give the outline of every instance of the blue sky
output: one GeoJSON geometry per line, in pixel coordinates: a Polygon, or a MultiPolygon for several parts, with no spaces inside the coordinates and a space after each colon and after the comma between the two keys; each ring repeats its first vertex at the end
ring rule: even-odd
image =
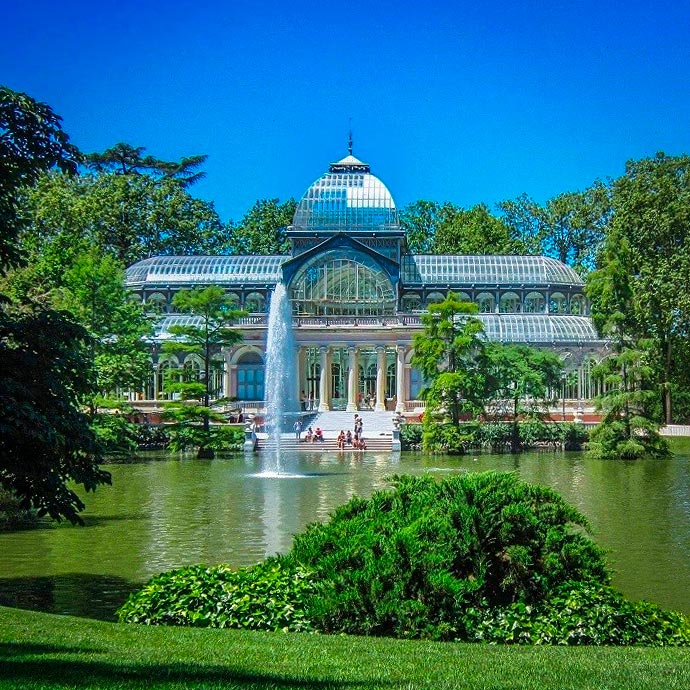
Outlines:
{"type": "Polygon", "coordinates": [[[355,151],[389,187],[399,207],[416,199],[446,200],[465,206],[513,198],[525,192],[542,202],[561,192],[583,189],[596,180],[621,175],[626,161],[664,151],[672,155],[690,152],[690,4],[686,2],[530,2],[370,2],[293,2],[99,0],[58,2],[5,0],[0,48],[0,82],[53,106],[74,143],[86,152],[101,151],[122,140],[166,160],[205,152],[207,178],[191,189],[195,195],[214,202],[223,220],[238,219],[258,198],[298,198],[332,161],[344,156],[351,117],[355,151]]]}

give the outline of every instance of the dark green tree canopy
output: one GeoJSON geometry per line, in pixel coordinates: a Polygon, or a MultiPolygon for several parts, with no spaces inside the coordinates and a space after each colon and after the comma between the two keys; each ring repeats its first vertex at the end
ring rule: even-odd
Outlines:
{"type": "Polygon", "coordinates": [[[97,461],[101,458],[100,449],[79,402],[91,394],[92,384],[88,377],[88,349],[91,343],[88,333],[65,312],[59,312],[33,304],[22,305],[6,301],[0,303],[0,484],[14,491],[20,498],[24,508],[34,508],[56,520],[65,518],[74,523],[82,523],[78,514],[85,506],[71,487],[72,482],[82,485],[87,491],[94,490],[99,484],[110,483],[110,474],[98,468],[97,461]]]}
{"type": "Polygon", "coordinates": [[[54,168],[68,174],[74,174],[83,158],[61,127],[61,119],[48,105],[38,102],[26,94],[13,91],[0,85],[0,267],[18,263],[19,251],[16,240],[21,228],[18,205],[19,192],[22,187],[33,184],[42,172],[54,168]]]}
{"type": "Polygon", "coordinates": [[[282,254],[288,253],[290,246],[287,238],[286,229],[292,222],[296,208],[296,201],[292,198],[282,203],[277,199],[265,199],[257,201],[247,212],[237,224],[231,224],[227,230],[227,237],[224,247],[224,253],[235,254],[257,254],[261,255],[282,254]]]}
{"type": "Polygon", "coordinates": [[[597,249],[602,241],[611,213],[610,190],[604,185],[598,182],[584,192],[573,192],[560,194],[541,205],[525,194],[514,200],[506,200],[499,205],[503,214],[503,220],[523,242],[529,253],[551,256],[569,265],[582,274],[593,268],[597,249]]]}
{"type": "Polygon", "coordinates": [[[183,187],[187,187],[204,178],[205,172],[197,170],[207,161],[208,155],[197,155],[189,157],[184,157],[179,161],[165,161],[149,155],[143,156],[145,147],[134,147],[125,143],[119,143],[101,153],[92,153],[87,155],[88,166],[99,173],[112,173],[125,175],[138,174],[147,174],[157,178],[168,178],[177,180],[183,187]]]}
{"type": "Polygon", "coordinates": [[[405,230],[408,247],[412,253],[467,254],[521,254],[528,253],[528,246],[514,233],[512,228],[492,214],[486,204],[478,204],[469,209],[464,209],[448,202],[440,203],[424,200],[420,200],[401,209],[400,218],[401,226],[405,230]]]}

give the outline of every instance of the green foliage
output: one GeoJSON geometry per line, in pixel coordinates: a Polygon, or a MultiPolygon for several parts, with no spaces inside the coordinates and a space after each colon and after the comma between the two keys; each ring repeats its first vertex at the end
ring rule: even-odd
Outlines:
{"type": "Polygon", "coordinates": [[[110,474],[98,468],[101,457],[101,449],[79,402],[91,395],[93,389],[84,368],[89,340],[88,334],[66,314],[32,304],[28,305],[0,302],[0,484],[14,491],[21,498],[23,508],[35,508],[40,515],[48,514],[55,520],[66,518],[74,523],[82,522],[78,514],[85,506],[71,487],[72,483],[81,484],[87,491],[94,490],[99,484],[110,483],[110,474]]]}
{"type": "MultiPolygon", "coordinates": [[[[485,395],[487,407],[491,406],[490,417],[497,419],[511,418],[510,450],[514,453],[521,451],[524,445],[519,425],[519,417],[524,416],[535,419],[540,419],[548,413],[548,406],[555,403],[555,396],[560,386],[563,364],[559,356],[550,351],[519,344],[513,345],[498,343],[488,343],[484,349],[481,366],[485,376],[485,395]]],[[[525,440],[529,443],[529,435],[525,440]]]]}
{"type": "Polygon", "coordinates": [[[152,625],[181,625],[199,627],[235,628],[250,630],[306,632],[314,630],[306,614],[307,601],[317,592],[317,585],[306,569],[292,567],[281,558],[275,557],[249,568],[234,570],[225,565],[212,566],[191,566],[156,576],[140,590],[132,595],[118,611],[119,621],[152,625]]]}
{"type": "Polygon", "coordinates": [[[91,426],[106,456],[117,456],[133,454],[137,450],[139,443],[139,425],[130,420],[130,416],[134,413],[134,408],[120,400],[99,399],[95,401],[97,408],[96,412],[92,417],[91,426]]]}
{"type": "Polygon", "coordinates": [[[684,155],[676,157],[658,153],[655,157],[627,163],[625,174],[613,183],[613,213],[611,224],[598,260],[599,268],[587,286],[595,321],[602,332],[609,331],[620,349],[627,347],[635,349],[640,341],[650,343],[653,354],[649,363],[653,368],[657,394],[662,402],[664,422],[669,423],[673,420],[672,392],[677,384],[686,389],[688,381],[687,353],[690,328],[690,193],[690,156],[684,155]]]}
{"type": "Polygon", "coordinates": [[[413,336],[414,353],[413,364],[421,370],[425,378],[431,382],[426,394],[427,402],[427,412],[425,422],[432,417],[447,417],[457,424],[462,411],[477,409],[483,386],[483,377],[477,366],[477,357],[483,347],[481,336],[483,329],[481,322],[472,316],[477,310],[477,305],[460,300],[452,291],[443,302],[430,305],[428,311],[421,316],[424,332],[413,336]]]}
{"type": "Polygon", "coordinates": [[[329,584],[311,600],[309,611],[318,627],[324,631],[441,639],[464,639],[471,635],[474,618],[467,613],[476,607],[499,607],[518,600],[527,603],[541,601],[565,581],[607,583],[608,576],[600,550],[576,528],[587,528],[586,519],[552,490],[523,483],[510,473],[491,473],[462,475],[438,482],[428,477],[395,477],[393,490],[376,492],[368,501],[356,498],[337,510],[327,524],[312,525],[296,538],[289,559],[313,572],[315,578],[329,584]]]}
{"type": "Polygon", "coordinates": [[[223,251],[232,254],[257,254],[261,255],[280,254],[288,254],[291,245],[287,237],[286,229],[292,222],[297,204],[293,198],[281,203],[276,199],[265,199],[257,201],[238,223],[228,229],[227,236],[223,251]]]}
{"type": "Polygon", "coordinates": [[[657,396],[649,387],[653,369],[648,365],[649,350],[624,347],[601,362],[593,371],[593,376],[607,384],[608,389],[596,399],[597,409],[604,413],[601,422],[592,432],[588,452],[592,457],[634,459],[644,457],[663,457],[669,454],[668,444],[659,434],[659,423],[652,420],[650,410],[657,396]]]}
{"type": "Polygon", "coordinates": [[[34,527],[38,521],[36,512],[21,507],[21,502],[14,492],[4,489],[0,487],[0,531],[22,529],[34,527]]]}
{"type": "Polygon", "coordinates": [[[38,102],[26,94],[13,91],[4,86],[0,86],[0,269],[19,263],[20,251],[16,241],[22,227],[18,199],[21,188],[33,184],[43,171],[56,168],[68,174],[74,174],[82,158],[77,148],[69,142],[69,136],[61,129],[61,118],[46,104],[38,102]]]}
{"type": "Polygon", "coordinates": [[[56,173],[40,177],[35,188],[25,194],[24,211],[29,225],[24,235],[24,241],[42,265],[42,273],[54,272],[54,262],[62,260],[73,251],[94,245],[126,266],[151,256],[162,255],[215,253],[225,238],[225,230],[212,204],[192,197],[177,180],[168,178],[154,179],[147,175],[102,173],[86,174],[72,180],[56,173]],[[51,261],[41,261],[43,254],[51,261]]]}
{"type": "Polygon", "coordinates": [[[401,446],[403,450],[422,450],[423,425],[419,424],[407,422],[401,426],[400,431],[401,446]]]}
{"type": "Polygon", "coordinates": [[[174,422],[165,426],[168,449],[174,452],[186,451],[195,448],[202,448],[213,451],[235,451],[243,449],[244,437],[244,429],[238,426],[223,424],[225,418],[212,409],[190,403],[166,403],[164,416],[174,422]],[[208,419],[221,423],[211,424],[205,429],[204,424],[208,419]]]}
{"type": "Polygon", "coordinates": [[[544,601],[534,605],[517,602],[505,607],[481,611],[473,633],[475,640],[501,644],[601,645],[690,646],[690,621],[681,614],[663,609],[647,602],[630,602],[612,588],[590,583],[566,583],[544,601]]]}
{"type": "Polygon", "coordinates": [[[88,154],[87,159],[89,166],[97,171],[123,175],[140,174],[146,174],[156,178],[175,179],[184,187],[188,187],[205,177],[205,173],[196,170],[207,160],[208,155],[199,155],[188,157],[184,157],[179,161],[163,161],[150,155],[143,157],[144,147],[134,147],[125,143],[119,143],[102,153],[94,153],[88,154]]]}
{"type": "Polygon", "coordinates": [[[462,424],[428,422],[425,415],[424,433],[422,438],[424,451],[435,453],[441,453],[453,455],[458,454],[465,454],[475,443],[476,426],[472,425],[468,429],[468,425],[462,424]]]}
{"type": "MultiPolygon", "coordinates": [[[[511,422],[474,422],[463,422],[458,425],[448,424],[431,424],[424,427],[424,447],[427,451],[435,453],[464,454],[472,450],[500,453],[510,450],[514,439],[515,427],[511,422]]],[[[580,423],[548,423],[538,418],[518,422],[517,428],[519,446],[524,449],[539,447],[561,447],[565,450],[581,450],[589,437],[587,429],[580,423]]]]}
{"type": "Polygon", "coordinates": [[[522,238],[532,253],[552,256],[583,274],[593,268],[596,250],[603,238],[605,229],[610,218],[611,208],[610,193],[607,187],[598,182],[583,193],[563,193],[549,200],[542,206],[525,194],[514,200],[505,201],[500,204],[504,221],[518,237],[522,238]]]}
{"type": "Polygon", "coordinates": [[[526,247],[514,234],[509,226],[491,213],[486,205],[480,203],[469,209],[463,209],[449,202],[442,203],[420,200],[403,208],[400,214],[401,225],[406,234],[407,243],[411,253],[470,254],[520,254],[525,253],[526,247]]]}
{"type": "MultiPolygon", "coordinates": [[[[231,326],[244,312],[234,309],[233,304],[220,286],[210,286],[177,291],[173,299],[173,304],[177,311],[200,317],[199,325],[177,325],[169,327],[169,332],[175,337],[174,341],[166,342],[163,347],[164,352],[184,352],[198,355],[202,361],[201,381],[167,381],[165,390],[181,392],[186,400],[197,399],[202,401],[202,406],[188,409],[181,408],[177,414],[192,413],[202,419],[204,437],[200,438],[199,451],[200,455],[207,453],[211,450],[210,420],[216,418],[210,409],[212,357],[220,348],[234,345],[242,339],[242,332],[231,326]]],[[[195,432],[191,431],[185,435],[189,439],[195,432]]]]}

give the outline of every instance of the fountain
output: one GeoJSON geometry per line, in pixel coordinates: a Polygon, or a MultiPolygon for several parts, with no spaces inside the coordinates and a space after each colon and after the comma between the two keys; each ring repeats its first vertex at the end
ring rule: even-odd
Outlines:
{"type": "Polygon", "coordinates": [[[285,286],[282,281],[277,283],[270,300],[269,317],[266,348],[265,383],[266,413],[265,425],[268,436],[268,446],[262,476],[284,475],[281,456],[280,441],[282,432],[289,430],[297,412],[298,406],[296,372],[297,372],[296,347],[292,326],[292,315],[291,306],[285,286]]]}

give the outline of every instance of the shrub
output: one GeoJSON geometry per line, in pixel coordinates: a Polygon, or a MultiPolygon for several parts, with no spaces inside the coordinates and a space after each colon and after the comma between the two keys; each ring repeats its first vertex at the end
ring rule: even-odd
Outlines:
{"type": "Polygon", "coordinates": [[[589,584],[566,583],[543,602],[533,605],[517,602],[505,607],[483,611],[474,631],[474,640],[495,643],[581,645],[690,645],[690,621],[678,613],[664,610],[653,604],[645,602],[630,602],[612,588],[589,584]]]}
{"type": "Polygon", "coordinates": [[[24,529],[38,525],[39,518],[36,511],[32,509],[23,508],[19,498],[13,491],[0,487],[0,530],[9,530],[24,529]]]}
{"type": "Polygon", "coordinates": [[[244,439],[244,430],[242,426],[226,425],[211,425],[208,436],[200,425],[188,424],[175,424],[167,427],[167,432],[170,439],[168,448],[174,452],[184,451],[193,448],[204,447],[216,451],[234,451],[243,449],[244,439]]]}
{"type": "Polygon", "coordinates": [[[401,426],[400,431],[401,446],[402,450],[421,450],[422,446],[423,427],[421,424],[413,423],[406,423],[401,426]]]}
{"type": "Polygon", "coordinates": [[[126,455],[134,453],[137,448],[137,441],[138,429],[137,425],[131,422],[126,416],[116,412],[102,412],[95,415],[91,425],[97,438],[107,455],[126,455]]]}
{"type": "Polygon", "coordinates": [[[152,579],[139,591],[131,595],[118,612],[120,621],[156,625],[161,624],[203,627],[235,628],[272,631],[312,631],[313,627],[305,615],[305,601],[316,591],[316,586],[305,569],[288,567],[281,558],[270,558],[256,566],[235,570],[225,565],[209,567],[198,565],[164,573],[152,579]]]}
{"type": "Polygon", "coordinates": [[[375,492],[370,500],[354,499],[336,511],[327,524],[312,525],[296,539],[289,558],[329,585],[315,594],[309,609],[315,623],[324,631],[439,639],[466,639],[474,623],[465,614],[475,607],[493,607],[519,601],[528,603],[540,601],[565,580],[602,583],[609,581],[601,551],[575,527],[586,528],[586,519],[551,489],[525,484],[509,473],[488,473],[455,476],[439,483],[428,477],[395,477],[393,490],[375,492]]]}

